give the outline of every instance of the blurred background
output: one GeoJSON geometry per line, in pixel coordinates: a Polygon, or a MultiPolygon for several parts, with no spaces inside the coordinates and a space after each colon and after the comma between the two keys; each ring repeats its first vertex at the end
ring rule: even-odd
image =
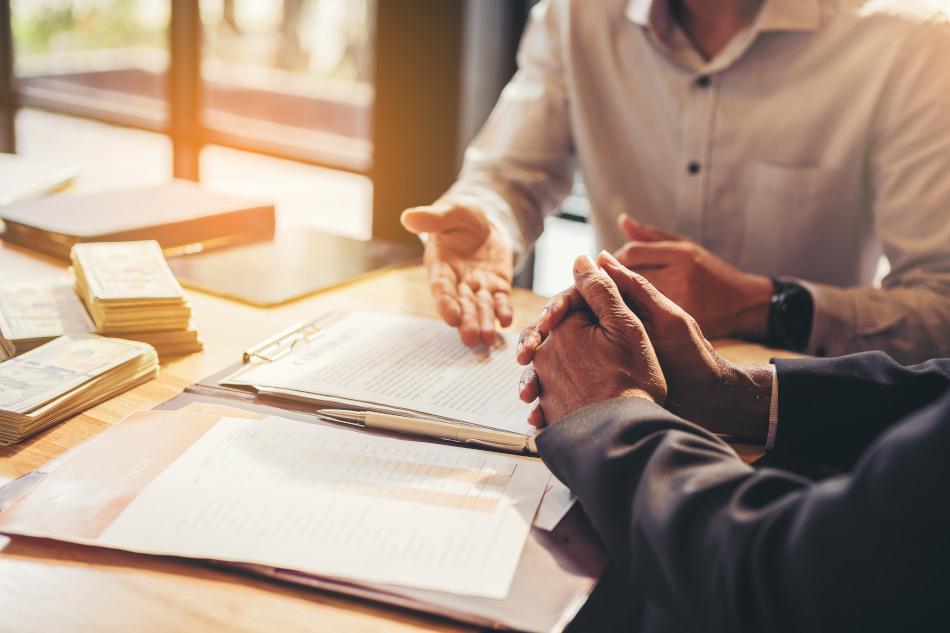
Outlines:
{"type": "MultiPolygon", "coordinates": [[[[353,237],[409,238],[398,225],[398,215],[404,207],[430,202],[454,179],[465,144],[474,136],[515,67],[514,54],[533,0],[0,0],[0,42],[8,41],[7,82],[0,67],[0,150],[80,165],[79,189],[99,189],[160,183],[175,177],[197,180],[219,190],[275,201],[282,225],[305,224],[353,237]]],[[[545,295],[569,285],[572,256],[594,250],[581,182],[549,226],[521,283],[545,295]]]]}

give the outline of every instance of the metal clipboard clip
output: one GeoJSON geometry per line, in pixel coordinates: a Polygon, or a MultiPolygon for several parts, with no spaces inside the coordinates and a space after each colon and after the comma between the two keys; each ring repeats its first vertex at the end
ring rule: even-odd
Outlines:
{"type": "Polygon", "coordinates": [[[299,344],[311,341],[323,331],[322,318],[306,323],[296,323],[244,351],[243,356],[243,363],[247,364],[256,361],[272,362],[290,353],[299,344]]]}

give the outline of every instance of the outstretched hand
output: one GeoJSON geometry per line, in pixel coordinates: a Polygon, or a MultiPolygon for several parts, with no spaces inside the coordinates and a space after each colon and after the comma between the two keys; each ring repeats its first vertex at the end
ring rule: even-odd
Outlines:
{"type": "Polygon", "coordinates": [[[480,343],[490,346],[494,344],[496,337],[496,323],[504,328],[511,324],[513,316],[510,300],[513,265],[512,249],[481,211],[458,205],[434,205],[409,209],[403,212],[401,220],[406,229],[417,234],[427,234],[424,259],[430,281],[430,286],[439,314],[448,325],[457,327],[463,344],[472,347],[480,343]]]}

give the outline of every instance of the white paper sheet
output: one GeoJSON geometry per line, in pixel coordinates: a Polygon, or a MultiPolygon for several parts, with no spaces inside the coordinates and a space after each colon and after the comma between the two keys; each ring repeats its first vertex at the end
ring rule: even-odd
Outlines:
{"type": "Polygon", "coordinates": [[[257,365],[228,382],[289,390],[354,401],[417,412],[457,421],[532,435],[535,430],[526,422],[531,407],[518,400],[517,385],[523,368],[516,363],[516,336],[511,333],[502,333],[499,347],[489,350],[473,351],[460,343],[456,331],[435,320],[409,316],[357,312],[346,316],[329,327],[314,340],[297,346],[291,353],[273,362],[257,365]]]}
{"type": "Polygon", "coordinates": [[[533,523],[534,526],[546,531],[553,531],[574,505],[575,498],[571,491],[559,480],[552,475],[533,523]]]}
{"type": "Polygon", "coordinates": [[[318,574],[493,598],[506,596],[550,472],[538,461],[485,452],[368,435],[351,430],[327,428],[279,418],[257,420],[222,418],[143,490],[98,539],[99,544],[137,551],[259,563],[318,574]]]}

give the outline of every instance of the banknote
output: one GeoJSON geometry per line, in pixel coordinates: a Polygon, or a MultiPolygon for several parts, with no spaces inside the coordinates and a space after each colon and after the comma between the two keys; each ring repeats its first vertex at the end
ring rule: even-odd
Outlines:
{"type": "Polygon", "coordinates": [[[121,300],[126,301],[136,298],[159,299],[177,299],[183,296],[183,290],[168,267],[160,247],[156,241],[140,241],[138,242],[98,243],[77,244],[72,249],[72,260],[78,276],[85,281],[89,296],[99,301],[121,300]]]}
{"type": "Polygon", "coordinates": [[[0,285],[0,337],[10,341],[16,341],[59,337],[64,334],[92,332],[95,328],[81,301],[75,291],[72,279],[54,279],[47,282],[17,282],[0,285]]]}
{"type": "Polygon", "coordinates": [[[77,334],[63,336],[20,356],[0,364],[0,410],[15,413],[26,413],[89,381],[105,372],[140,356],[149,349],[147,345],[134,341],[106,338],[90,334],[77,334]]]}

